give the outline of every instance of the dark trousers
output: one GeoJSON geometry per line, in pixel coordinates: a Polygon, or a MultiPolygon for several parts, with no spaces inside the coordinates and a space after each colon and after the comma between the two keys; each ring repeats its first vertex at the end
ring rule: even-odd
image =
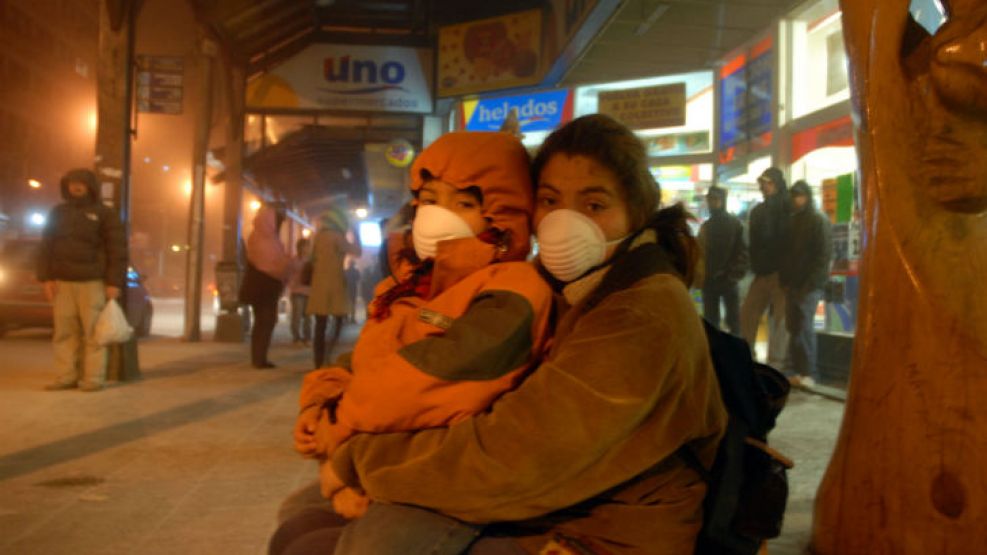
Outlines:
{"type": "Polygon", "coordinates": [[[278,298],[251,303],[254,318],[251,336],[251,362],[253,366],[261,366],[269,363],[267,356],[274,328],[277,321],[277,310],[278,298]]]}
{"type": "Polygon", "coordinates": [[[331,316],[317,315],[315,318],[315,335],[313,341],[313,355],[315,368],[321,368],[325,360],[330,357],[341,333],[342,322],[343,316],[331,316]],[[330,333],[331,337],[327,346],[326,342],[326,334],[328,322],[331,317],[333,324],[333,329],[330,333]]]}
{"type": "Polygon", "coordinates": [[[725,280],[719,280],[706,285],[702,288],[703,306],[703,312],[704,318],[717,327],[721,327],[720,305],[721,299],[725,307],[725,321],[728,332],[740,336],[740,309],[738,283],[725,280]]]}
{"type": "Polygon", "coordinates": [[[818,288],[805,292],[786,288],[786,327],[789,334],[789,352],[792,369],[797,375],[808,376],[819,382],[819,377],[816,365],[817,353],[816,333],[814,327],[814,318],[818,304],[824,292],[818,288]]]}

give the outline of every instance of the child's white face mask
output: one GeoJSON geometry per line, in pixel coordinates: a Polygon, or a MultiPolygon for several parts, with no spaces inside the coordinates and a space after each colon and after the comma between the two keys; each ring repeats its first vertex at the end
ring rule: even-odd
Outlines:
{"type": "Polygon", "coordinates": [[[437,205],[426,205],[418,207],[416,215],[412,225],[412,239],[417,256],[422,260],[436,256],[438,242],[454,239],[471,237],[475,235],[466,221],[454,212],[450,210],[437,205]]]}

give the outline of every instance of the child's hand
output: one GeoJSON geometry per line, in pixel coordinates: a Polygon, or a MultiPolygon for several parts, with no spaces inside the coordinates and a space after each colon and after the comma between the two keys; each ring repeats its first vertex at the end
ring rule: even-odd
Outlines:
{"type": "Polygon", "coordinates": [[[361,517],[367,511],[370,501],[368,497],[357,492],[352,488],[346,487],[336,493],[332,498],[332,503],[334,511],[341,516],[351,520],[361,517]]]}
{"type": "Polygon", "coordinates": [[[316,447],[315,434],[319,419],[322,409],[318,406],[314,406],[306,409],[300,413],[296,420],[293,431],[294,445],[295,450],[304,456],[309,457],[315,456],[316,452],[316,447]]]}
{"type": "Polygon", "coordinates": [[[330,462],[325,459],[319,460],[319,471],[320,491],[323,497],[327,499],[331,499],[341,490],[345,488],[345,484],[338,477],[333,470],[330,462]]]}
{"type": "Polygon", "coordinates": [[[320,456],[330,457],[335,452],[339,445],[351,435],[349,428],[338,422],[331,422],[328,410],[323,410],[320,414],[315,430],[314,438],[315,442],[315,451],[320,456]]]}

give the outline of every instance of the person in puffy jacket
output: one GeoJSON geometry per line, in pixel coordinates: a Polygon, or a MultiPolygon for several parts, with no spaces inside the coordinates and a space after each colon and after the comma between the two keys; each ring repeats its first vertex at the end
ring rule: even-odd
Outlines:
{"type": "Polygon", "coordinates": [[[65,201],[52,209],[46,221],[38,256],[36,277],[43,285],[46,296],[54,306],[54,330],[53,341],[58,378],[45,389],[54,390],[77,388],[83,391],[100,391],[104,386],[106,375],[107,349],[94,341],[93,336],[96,320],[108,299],[118,299],[124,286],[127,261],[126,242],[122,223],[114,210],[100,202],[97,176],[89,169],[74,169],[61,179],[61,193],[65,201]]]}
{"type": "MultiPolygon", "coordinates": [[[[394,274],[377,285],[366,322],[352,354],[337,361],[337,366],[307,374],[300,397],[301,412],[295,428],[296,449],[304,454],[326,459],[349,435],[362,432],[381,433],[447,426],[486,409],[495,399],[516,386],[539,359],[547,339],[553,295],[548,284],[525,258],[528,252],[533,198],[527,153],[516,137],[500,132],[458,132],[442,136],[420,155],[411,170],[411,188],[416,209],[409,234],[400,233],[389,240],[394,274]]],[[[337,511],[352,517],[362,512],[367,500],[343,488],[329,464],[322,465],[322,494],[332,498],[337,511]]],[[[472,525],[453,525],[462,533],[450,535],[446,521],[440,518],[432,538],[454,552],[452,541],[463,541],[462,549],[474,538],[472,525]]],[[[401,526],[382,526],[376,540],[400,537],[401,526]]],[[[274,544],[295,544],[294,538],[278,537],[274,544]]],[[[419,522],[418,536],[429,536],[429,529],[419,522]]]]}
{"type": "Polygon", "coordinates": [[[811,386],[819,379],[816,364],[816,334],[814,326],[815,313],[829,277],[833,248],[829,218],[816,208],[810,188],[805,181],[800,180],[793,184],[790,193],[793,209],[791,220],[791,239],[779,272],[780,283],[786,294],[786,327],[789,334],[789,350],[792,366],[791,382],[796,385],[811,386]]]}
{"type": "Polygon", "coordinates": [[[704,250],[705,269],[702,291],[705,318],[717,327],[721,326],[720,311],[721,298],[725,308],[725,319],[728,331],[735,335],[740,335],[740,313],[738,283],[746,274],[748,267],[748,254],[743,225],[739,218],[727,212],[726,208],[727,190],[717,186],[711,186],[706,197],[710,215],[709,219],[701,225],[698,239],[704,250]]]}
{"type": "Polygon", "coordinates": [[[251,334],[251,363],[254,368],[263,369],[275,368],[274,364],[268,360],[268,353],[272,335],[278,319],[278,303],[286,284],[291,276],[291,260],[279,235],[279,231],[285,217],[283,211],[272,205],[266,203],[257,212],[253,221],[253,229],[247,239],[246,248],[247,265],[240,294],[241,301],[250,304],[254,316],[251,334]]]}

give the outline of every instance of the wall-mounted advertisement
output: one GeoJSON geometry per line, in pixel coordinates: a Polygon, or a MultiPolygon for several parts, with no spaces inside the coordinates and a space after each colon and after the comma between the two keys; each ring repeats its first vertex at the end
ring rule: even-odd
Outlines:
{"type": "Polygon", "coordinates": [[[710,153],[710,131],[696,131],[692,132],[676,133],[659,135],[645,139],[648,155],[652,157],[710,153]]]}
{"type": "Polygon", "coordinates": [[[441,27],[438,39],[438,74],[437,85],[438,95],[443,97],[477,93],[501,89],[533,85],[539,82],[543,71],[542,48],[542,10],[536,9],[501,16],[441,27]]]}
{"type": "Polygon", "coordinates": [[[247,109],[279,108],[324,109],[355,111],[431,113],[433,109],[431,92],[432,72],[431,50],[403,47],[314,44],[259,78],[249,83],[247,89],[247,109]]]}
{"type": "Polygon", "coordinates": [[[684,126],[686,119],[686,86],[684,82],[630,89],[599,92],[597,112],[609,115],[633,129],[652,129],[684,126]]]}
{"type": "Polygon", "coordinates": [[[753,45],[749,50],[731,57],[721,68],[719,85],[721,102],[719,136],[719,160],[722,165],[744,158],[747,153],[770,146],[772,139],[774,100],[774,62],[773,37],[768,37],[753,45]]]}
{"type": "Polygon", "coordinates": [[[523,95],[516,95],[492,98],[464,100],[460,112],[461,119],[458,128],[472,131],[498,131],[513,108],[517,109],[521,133],[528,133],[542,131],[550,131],[571,120],[573,113],[573,96],[569,88],[523,95]]]}

